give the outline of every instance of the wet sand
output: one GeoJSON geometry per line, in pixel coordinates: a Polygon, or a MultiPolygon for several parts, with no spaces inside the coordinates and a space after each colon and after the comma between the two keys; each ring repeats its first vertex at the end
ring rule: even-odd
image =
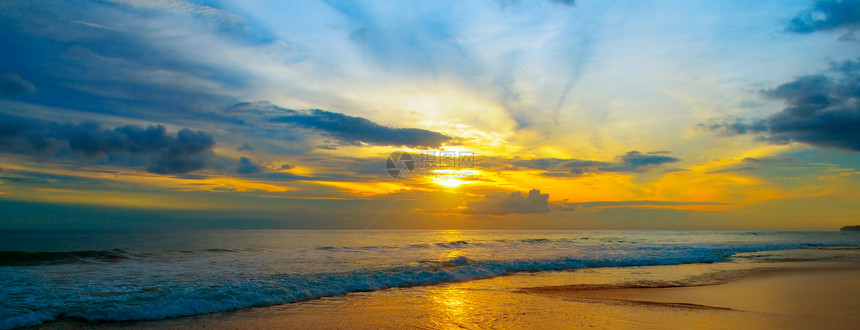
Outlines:
{"type": "Polygon", "coordinates": [[[582,286],[563,286],[526,289],[529,293],[554,297],[560,299],[597,304],[624,306],[628,308],[627,317],[635,319],[637,315],[648,321],[644,325],[660,328],[779,328],[802,329],[817,328],[840,329],[860,329],[860,265],[850,264],[832,267],[767,270],[753,273],[732,282],[722,284],[686,287],[624,288],[582,286]]]}
{"type": "Polygon", "coordinates": [[[860,329],[860,263],[784,263],[779,266],[763,269],[719,271],[733,265],[698,265],[635,267],[627,269],[603,269],[537,274],[523,274],[490,279],[425,287],[402,288],[352,294],[297,303],[157,321],[92,324],[73,320],[65,320],[47,324],[42,328],[140,328],[163,329],[185,328],[204,329],[263,329],[286,328],[310,329],[421,328],[427,329],[452,328],[570,328],[649,329],[807,329],[811,328],[860,329]],[[666,278],[670,274],[693,274],[708,270],[719,276],[707,276],[695,286],[677,287],[672,281],[659,283],[645,281],[635,285],[602,284],[587,280],[637,276],[666,278]],[[584,284],[558,285],[584,280],[584,284]]]}

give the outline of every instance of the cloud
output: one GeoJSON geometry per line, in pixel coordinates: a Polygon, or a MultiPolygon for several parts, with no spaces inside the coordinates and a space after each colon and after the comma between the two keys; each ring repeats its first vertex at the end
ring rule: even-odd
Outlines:
{"type": "Polygon", "coordinates": [[[220,10],[212,7],[179,0],[108,0],[112,2],[138,8],[155,9],[159,9],[178,14],[187,13],[224,21],[234,23],[243,21],[243,18],[220,10]]]}
{"type": "Polygon", "coordinates": [[[551,4],[552,3],[560,4],[570,6],[575,6],[575,0],[550,0],[551,4]]]}
{"type": "Polygon", "coordinates": [[[641,200],[637,201],[599,201],[575,203],[561,202],[551,204],[552,211],[566,212],[570,211],[589,210],[609,208],[647,208],[662,207],[685,206],[716,206],[733,205],[729,203],[711,202],[697,202],[675,201],[664,201],[641,200]]]}
{"type": "MultiPolygon", "coordinates": [[[[206,133],[201,131],[194,131],[184,128],[178,132],[175,138],[167,136],[168,143],[165,150],[160,151],[153,164],[147,168],[148,171],[161,174],[185,173],[200,169],[206,166],[205,160],[214,153],[210,150],[215,144],[214,139],[206,133]]],[[[140,129],[140,126],[125,126],[134,129],[140,129]]],[[[163,131],[163,126],[159,125],[158,127],[163,131]]]]}
{"type": "Polygon", "coordinates": [[[637,151],[631,151],[621,155],[617,156],[614,162],[574,159],[543,158],[523,160],[519,159],[508,160],[509,164],[519,167],[547,171],[544,175],[552,177],[577,176],[588,173],[607,172],[641,172],[653,167],[668,163],[676,162],[681,159],[669,156],[667,151],[650,152],[645,154],[637,151]]]}
{"type": "MultiPolygon", "coordinates": [[[[42,105],[100,113],[109,113],[146,119],[156,118],[163,123],[167,117],[192,117],[199,111],[236,103],[236,92],[251,85],[250,74],[237,65],[225,64],[225,57],[211,54],[225,54],[225,49],[241,51],[250,48],[237,46],[254,43],[255,36],[233,38],[234,30],[255,31],[242,24],[210,19],[200,9],[183,15],[170,10],[154,10],[142,5],[150,1],[130,1],[142,6],[121,5],[99,1],[82,1],[74,3],[35,0],[23,2],[5,2],[0,15],[0,28],[3,32],[4,51],[0,63],[0,72],[19,72],[38,88],[39,93],[29,100],[42,105]]],[[[197,6],[178,1],[155,1],[175,6],[197,6]]]]}
{"type": "Polygon", "coordinates": [[[0,97],[15,97],[23,95],[32,94],[36,92],[35,86],[31,83],[21,78],[18,74],[12,73],[8,73],[0,75],[0,97]]]}
{"type": "Polygon", "coordinates": [[[729,118],[713,119],[706,124],[698,124],[704,129],[722,131],[725,135],[758,134],[757,139],[774,144],[786,144],[792,142],[798,142],[821,147],[826,147],[854,151],[860,151],[860,110],[860,63],[851,60],[838,63],[833,63],[829,71],[821,74],[801,77],[770,90],[761,92],[767,97],[783,101],[787,104],[783,110],[763,119],[746,120],[739,118],[729,118]]]}
{"type": "Polygon", "coordinates": [[[254,149],[254,147],[253,147],[246,142],[241,146],[236,149],[238,151],[253,151],[254,149]]]}
{"type": "Polygon", "coordinates": [[[846,29],[850,31],[856,30],[860,24],[860,1],[854,0],[819,0],[811,7],[801,12],[791,20],[785,28],[787,32],[806,34],[821,31],[828,31],[840,29],[846,29]]]}
{"type": "Polygon", "coordinates": [[[762,164],[783,164],[788,163],[797,162],[797,159],[790,157],[765,157],[757,158],[751,157],[747,157],[741,160],[745,163],[762,164]]]}
{"type": "Polygon", "coordinates": [[[531,189],[526,196],[518,192],[512,192],[508,194],[486,194],[482,200],[468,201],[465,204],[465,208],[460,209],[462,213],[473,214],[498,215],[540,213],[545,213],[550,211],[550,207],[548,202],[549,194],[540,194],[540,190],[531,189]]]}
{"type": "Polygon", "coordinates": [[[542,158],[536,158],[538,159],[519,160],[521,159],[512,160],[512,164],[523,167],[534,169],[546,170],[561,169],[571,169],[609,166],[610,162],[608,162],[574,159],[542,158]]]}
{"type": "Polygon", "coordinates": [[[716,131],[725,136],[730,136],[741,135],[749,133],[758,133],[767,131],[766,121],[761,119],[753,121],[749,121],[738,117],[726,117],[722,118],[715,118],[709,119],[707,123],[702,123],[698,124],[699,127],[711,131],[716,131]]]}
{"type": "Polygon", "coordinates": [[[565,201],[548,203],[549,194],[540,194],[540,190],[531,189],[526,196],[518,192],[512,192],[508,194],[486,194],[482,200],[468,201],[464,205],[457,209],[460,213],[471,214],[496,215],[523,214],[529,214],[553,212],[567,212],[608,208],[647,208],[689,206],[709,206],[732,205],[727,203],[711,202],[665,201],[644,200],[626,201],[599,201],[572,203],[565,201]]]}
{"type": "Polygon", "coordinates": [[[743,166],[741,167],[732,167],[724,168],[713,170],[706,172],[708,174],[729,173],[739,172],[743,172],[757,170],[757,168],[756,167],[748,166],[743,166]]]}
{"type": "Polygon", "coordinates": [[[415,128],[393,128],[380,125],[362,117],[354,117],[338,113],[315,109],[299,111],[300,110],[281,109],[289,115],[272,118],[271,121],[276,122],[290,124],[300,127],[315,130],[344,142],[352,144],[356,144],[360,142],[374,145],[403,146],[421,148],[436,148],[454,138],[437,132],[415,128]]]}
{"type": "Polygon", "coordinates": [[[463,140],[432,131],[416,128],[394,128],[380,125],[362,117],[354,117],[339,113],[317,109],[303,110],[295,110],[280,107],[265,101],[257,102],[242,102],[225,109],[223,117],[228,120],[241,118],[247,127],[253,129],[252,134],[266,133],[267,137],[297,142],[307,142],[310,148],[337,150],[337,144],[358,145],[362,143],[383,146],[403,146],[419,148],[436,148],[445,143],[456,143],[463,140]],[[330,139],[313,140],[307,130],[313,131],[330,139]],[[286,127],[307,129],[284,129],[286,127]]]}
{"type": "Polygon", "coordinates": [[[645,154],[643,154],[637,151],[631,151],[616,158],[618,162],[615,166],[601,169],[603,171],[639,172],[651,167],[679,161],[681,159],[669,156],[665,156],[666,152],[652,152],[645,154]]]}
{"type": "MultiPolygon", "coordinates": [[[[576,1],[574,0],[547,0],[548,3],[568,6],[572,7],[575,6],[576,1]]],[[[518,0],[497,0],[502,6],[502,8],[519,4],[521,2],[518,0]]]]}
{"type": "Polygon", "coordinates": [[[759,170],[759,166],[763,166],[785,164],[795,162],[798,160],[791,157],[776,157],[772,156],[770,157],[762,157],[758,158],[748,157],[741,159],[741,163],[708,171],[705,174],[733,173],[759,170]]]}
{"type": "Polygon", "coordinates": [[[79,154],[89,159],[104,157],[115,162],[129,161],[126,157],[136,158],[141,157],[148,163],[146,170],[153,173],[168,174],[185,173],[204,168],[207,160],[213,153],[211,149],[215,144],[214,139],[206,132],[181,129],[175,136],[167,133],[165,127],[160,125],[155,126],[151,125],[145,128],[137,125],[122,126],[112,130],[103,128],[96,122],[86,122],[78,124],[53,122],[4,114],[0,114],[0,152],[7,152],[32,155],[43,154],[53,151],[55,155],[62,155],[64,150],[79,154]]]}
{"type": "Polygon", "coordinates": [[[239,165],[237,171],[242,174],[253,174],[262,172],[264,169],[263,167],[253,162],[249,158],[241,157],[239,161],[239,165]]]}

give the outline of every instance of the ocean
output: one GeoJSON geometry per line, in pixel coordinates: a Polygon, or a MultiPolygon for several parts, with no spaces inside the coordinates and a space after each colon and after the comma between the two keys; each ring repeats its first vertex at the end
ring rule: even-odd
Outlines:
{"type": "Polygon", "coordinates": [[[179,230],[175,231],[0,231],[0,325],[2,329],[37,325],[57,319],[70,318],[93,322],[167,319],[190,315],[299,302],[324,297],[395,288],[437,285],[517,274],[647,266],[744,262],[766,263],[800,259],[825,261],[846,256],[832,251],[860,249],[860,232],[618,231],[528,231],[332,230],[179,230]],[[790,255],[779,251],[795,251],[790,255]]]}

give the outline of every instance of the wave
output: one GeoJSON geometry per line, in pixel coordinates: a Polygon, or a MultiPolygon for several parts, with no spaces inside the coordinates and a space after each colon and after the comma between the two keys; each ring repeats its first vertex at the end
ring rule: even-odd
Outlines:
{"type": "Polygon", "coordinates": [[[326,246],[312,248],[311,250],[337,252],[348,252],[363,251],[385,249],[423,249],[434,248],[457,249],[469,245],[470,243],[464,240],[459,241],[441,242],[435,243],[400,245],[402,246],[392,245],[384,245],[362,246],[352,247],[348,246],[344,247],[326,246]]]}
{"type": "Polygon", "coordinates": [[[552,242],[552,240],[545,238],[536,238],[534,239],[525,239],[519,240],[520,242],[529,243],[539,244],[544,243],[548,243],[552,242]]]}
{"type": "Polygon", "coordinates": [[[589,260],[570,258],[512,261],[478,261],[462,256],[421,266],[402,266],[374,272],[356,272],[341,274],[326,274],[313,276],[285,274],[263,278],[212,285],[202,285],[190,289],[186,287],[175,287],[167,295],[148,295],[142,293],[119,304],[114,300],[92,301],[88,305],[71,308],[60,306],[35,312],[23,313],[0,320],[0,328],[8,328],[35,325],[61,317],[77,318],[92,322],[113,321],[154,320],[259,306],[265,306],[303,301],[323,297],[343,295],[352,292],[364,292],[391,288],[421,286],[488,278],[519,272],[576,269],[590,267],[614,267],[702,262],[711,262],[725,259],[710,255],[701,257],[679,258],[663,258],[619,260],[589,260]]]}
{"type": "Polygon", "coordinates": [[[462,240],[459,241],[455,241],[442,243],[436,243],[435,246],[445,248],[458,248],[470,244],[466,241],[462,240]]]}
{"type": "MultiPolygon", "coordinates": [[[[75,263],[110,263],[119,262],[130,259],[137,260],[156,255],[155,253],[147,253],[137,252],[116,248],[108,250],[94,250],[51,252],[7,251],[0,251],[0,266],[28,266],[51,265],[75,263]]],[[[162,252],[169,254],[174,253],[187,255],[202,254],[220,254],[250,252],[270,252],[266,250],[249,248],[235,249],[208,248],[210,249],[190,250],[170,250],[162,252]]]]}
{"type": "MultiPolygon", "coordinates": [[[[162,319],[260,306],[283,304],[362,291],[373,291],[391,288],[421,286],[488,278],[517,273],[568,270],[587,268],[668,265],[723,262],[732,259],[739,253],[800,249],[849,248],[835,244],[822,244],[763,242],[742,244],[720,243],[639,245],[630,249],[614,249],[606,244],[588,247],[593,254],[563,257],[510,260],[476,260],[463,255],[448,259],[411,263],[374,270],[362,270],[333,274],[261,274],[224,280],[215,278],[196,281],[173,281],[154,283],[139,281],[116,283],[99,283],[96,292],[68,292],[70,299],[58,298],[53,294],[38,306],[0,307],[0,329],[35,325],[62,317],[76,318],[92,322],[146,320],[162,319]],[[118,292],[118,295],[101,295],[97,292],[118,292]]],[[[46,264],[111,262],[144,257],[148,255],[118,249],[101,251],[52,252],[32,252],[6,251],[0,252],[0,261],[5,265],[42,265],[46,264]]],[[[455,248],[470,246],[465,240],[452,242],[424,244],[422,248],[455,248]]],[[[548,244],[549,240],[520,240],[525,244],[548,244]]],[[[219,250],[208,252],[227,253],[237,250],[219,250]]],[[[324,246],[321,250],[342,249],[324,246]]]]}
{"type": "MultiPolygon", "coordinates": [[[[621,267],[725,262],[738,253],[810,248],[817,248],[821,245],[797,243],[756,243],[742,245],[722,244],[638,246],[635,253],[614,253],[610,251],[589,256],[515,260],[476,260],[461,256],[445,260],[391,267],[379,270],[356,271],[337,274],[276,274],[252,276],[224,281],[204,281],[161,283],[158,291],[144,283],[122,283],[122,297],[93,295],[69,300],[54,299],[40,307],[14,310],[0,308],[0,329],[35,325],[62,317],[77,318],[92,322],[144,320],[162,319],[260,306],[276,305],[350,293],[404,287],[422,286],[489,278],[516,273],[567,270],[604,267],[621,267]]],[[[137,258],[133,252],[121,250],[55,253],[2,251],[3,260],[10,256],[20,264],[47,263],[72,259],[76,262],[109,262],[115,258],[137,258]]],[[[468,245],[465,241],[444,243],[455,246],[468,245]]],[[[106,283],[102,285],[120,285],[106,283]]]]}
{"type": "Polygon", "coordinates": [[[116,262],[128,259],[136,259],[141,258],[143,254],[133,252],[120,249],[112,249],[110,250],[74,251],[70,252],[38,252],[16,251],[0,251],[0,266],[21,266],[48,265],[72,263],[116,262]]]}
{"type": "MultiPolygon", "coordinates": [[[[51,252],[7,251],[0,251],[0,266],[27,266],[50,265],[77,263],[118,262],[128,259],[141,259],[151,254],[130,251],[118,248],[107,250],[94,250],[51,252]]],[[[430,244],[419,244],[404,246],[374,246],[344,247],[324,246],[311,249],[318,251],[341,252],[355,252],[384,249],[421,249],[434,248],[457,249],[470,244],[466,241],[453,241],[430,244]]],[[[210,248],[198,250],[174,250],[164,251],[168,253],[192,254],[215,253],[260,252],[272,252],[267,250],[257,249],[232,249],[210,248]]]]}

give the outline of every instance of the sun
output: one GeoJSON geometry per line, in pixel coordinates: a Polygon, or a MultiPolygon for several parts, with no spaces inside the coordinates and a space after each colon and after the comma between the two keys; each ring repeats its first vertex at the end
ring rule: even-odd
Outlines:
{"type": "Polygon", "coordinates": [[[432,182],[443,187],[454,188],[458,187],[462,185],[476,182],[476,180],[471,180],[479,175],[479,171],[475,170],[431,170],[431,178],[432,182]]]}
{"type": "Polygon", "coordinates": [[[437,179],[434,179],[434,183],[438,185],[451,188],[455,188],[468,183],[473,182],[471,181],[463,181],[456,179],[445,179],[441,180],[437,179]]]}

